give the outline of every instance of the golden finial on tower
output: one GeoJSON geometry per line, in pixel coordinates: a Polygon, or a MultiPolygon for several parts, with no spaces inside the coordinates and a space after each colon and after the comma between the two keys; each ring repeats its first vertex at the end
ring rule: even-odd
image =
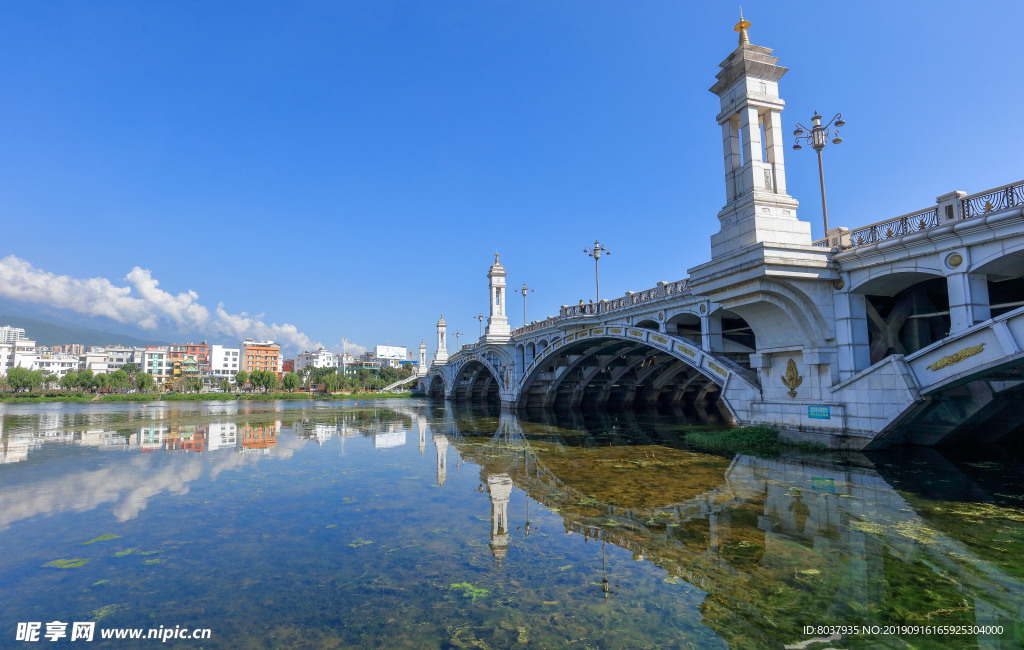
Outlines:
{"type": "Polygon", "coordinates": [[[740,7],[741,13],[740,21],[734,26],[734,31],[739,33],[739,45],[749,44],[750,42],[746,31],[751,25],[751,23],[743,18],[742,7],[740,7]]]}
{"type": "Polygon", "coordinates": [[[496,249],[495,256],[495,260],[494,264],[497,265],[499,262],[499,254],[496,249]]]}

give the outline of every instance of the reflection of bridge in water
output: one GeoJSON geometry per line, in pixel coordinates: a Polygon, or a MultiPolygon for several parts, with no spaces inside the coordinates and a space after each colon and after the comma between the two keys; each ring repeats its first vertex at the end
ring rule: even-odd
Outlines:
{"type": "MultiPolygon", "coordinates": [[[[852,457],[866,466],[839,465],[824,459],[766,459],[741,454],[731,460],[665,448],[674,437],[670,431],[649,431],[648,446],[616,446],[613,433],[596,440],[591,434],[524,421],[507,412],[494,416],[437,409],[429,425],[421,418],[420,431],[429,427],[435,440],[450,440],[463,458],[481,466],[481,480],[491,496],[492,550],[498,561],[517,561],[507,554],[515,530],[508,518],[528,516],[509,505],[512,485],[562,518],[565,530],[629,550],[637,560],[649,560],[669,573],[666,581],[682,580],[707,593],[701,610],[707,624],[728,639],[740,626],[762,631],[764,642],[778,642],[778,630],[765,621],[856,620],[858,624],[893,623],[881,606],[887,590],[913,572],[946,589],[961,609],[960,597],[969,602],[971,623],[1015,628],[1024,615],[1024,584],[1001,567],[984,559],[963,542],[942,532],[921,515],[862,457],[852,457]],[[616,489],[622,483],[632,484],[636,492],[616,489]],[[788,593],[784,603],[776,595],[788,593]]],[[[978,637],[979,647],[993,647],[991,638],[978,637]]],[[[935,624],[950,622],[933,613],[935,624]]]]}
{"type": "MultiPolygon", "coordinates": [[[[798,202],[787,193],[780,79],[787,71],[768,48],[742,42],[721,64],[712,91],[720,100],[716,121],[722,130],[726,203],[717,216],[721,230],[711,237],[711,260],[686,269],[687,277],[597,303],[562,306],[558,314],[511,331],[506,314],[506,268],[496,259],[488,271],[488,326],[480,339],[448,355],[445,320],[439,320],[433,365],[419,386],[433,398],[476,404],[490,401],[517,408],[618,407],[683,404],[721,412],[741,424],[770,424],[796,436],[819,437],[839,448],[881,447],[896,443],[932,444],[1020,437],[1024,412],[1024,181],[975,193],[949,192],[922,209],[894,218],[866,202],[867,218],[880,221],[858,229],[832,228],[819,242],[811,239],[810,224],[797,218],[798,202]]],[[[686,237],[685,228],[639,222],[656,238],[686,237]]]]}

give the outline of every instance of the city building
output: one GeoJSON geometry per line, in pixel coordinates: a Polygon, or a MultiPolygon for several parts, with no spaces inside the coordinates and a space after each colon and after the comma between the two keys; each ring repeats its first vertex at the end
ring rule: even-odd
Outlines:
{"type": "Polygon", "coordinates": [[[111,371],[108,355],[105,348],[91,347],[86,353],[78,356],[80,370],[89,370],[96,374],[106,374],[111,371]]]}
{"type": "Polygon", "coordinates": [[[173,364],[174,361],[183,361],[190,357],[193,358],[198,366],[200,375],[205,376],[209,374],[210,367],[209,356],[209,346],[205,340],[199,344],[190,343],[174,344],[168,346],[168,355],[173,364]]]}
{"type": "Polygon", "coordinates": [[[379,362],[381,366],[385,366],[397,368],[404,362],[408,360],[408,353],[406,347],[392,346],[386,346],[376,345],[373,350],[368,352],[368,360],[379,362]]]}
{"type": "Polygon", "coordinates": [[[79,368],[79,356],[60,353],[52,353],[49,355],[42,355],[31,364],[29,370],[39,370],[45,373],[49,373],[55,376],[59,379],[62,378],[70,372],[77,372],[79,368]]]}
{"type": "Polygon", "coordinates": [[[321,347],[314,352],[308,351],[301,353],[295,360],[294,367],[295,371],[299,371],[303,370],[307,367],[324,368],[337,367],[337,359],[335,354],[321,347]]]}
{"type": "Polygon", "coordinates": [[[26,333],[24,329],[7,325],[5,326],[0,326],[0,343],[13,343],[27,338],[26,333]]]}
{"type": "Polygon", "coordinates": [[[227,348],[221,345],[210,345],[209,360],[209,374],[214,381],[219,383],[222,380],[227,380],[231,383],[235,383],[235,377],[241,368],[240,363],[240,352],[239,348],[227,348]]]}
{"type": "Polygon", "coordinates": [[[354,357],[351,353],[345,353],[336,355],[336,366],[340,374],[349,375],[355,374],[356,366],[356,361],[354,357]]]}
{"type": "Polygon", "coordinates": [[[287,359],[282,361],[282,373],[295,372],[295,365],[296,359],[287,359]]]}
{"type": "Polygon", "coordinates": [[[14,363],[14,351],[15,345],[12,343],[0,343],[0,376],[5,376],[14,363]]]}
{"type": "Polygon", "coordinates": [[[172,364],[169,358],[168,346],[147,346],[143,354],[143,362],[140,366],[143,372],[150,373],[153,377],[155,382],[158,386],[162,385],[170,380],[172,369],[172,364]]]}
{"type": "Polygon", "coordinates": [[[11,353],[10,368],[19,367],[31,369],[34,362],[42,358],[36,347],[34,340],[21,339],[12,343],[11,353]]]}
{"type": "Polygon", "coordinates": [[[239,346],[242,369],[251,374],[254,370],[271,371],[279,376],[282,372],[281,365],[280,346],[272,341],[256,341],[248,337],[239,346]]]}
{"type": "Polygon", "coordinates": [[[85,353],[86,349],[83,344],[67,344],[65,345],[60,345],[52,346],[51,351],[58,352],[69,354],[80,355],[85,353]]]}
{"type": "MultiPolygon", "coordinates": [[[[112,372],[120,369],[125,365],[129,363],[134,363],[141,367],[142,365],[145,348],[140,348],[120,346],[90,346],[87,352],[79,352],[80,357],[93,354],[105,356],[107,365],[108,372],[112,372]]],[[[63,346],[66,348],[83,347],[78,345],[63,346]]],[[[96,372],[95,368],[92,369],[96,372]]]]}

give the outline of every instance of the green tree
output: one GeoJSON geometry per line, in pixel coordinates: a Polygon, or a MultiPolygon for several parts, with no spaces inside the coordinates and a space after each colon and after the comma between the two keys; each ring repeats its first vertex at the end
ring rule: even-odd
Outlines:
{"type": "Polygon", "coordinates": [[[142,372],[138,372],[135,378],[134,386],[141,391],[151,391],[155,386],[154,376],[149,373],[142,372]]]}
{"type": "Polygon", "coordinates": [[[231,390],[231,386],[230,382],[226,379],[222,379],[219,385],[220,390],[225,393],[229,393],[231,390]]]}
{"type": "Polygon", "coordinates": [[[78,385],[85,390],[92,390],[94,374],[91,369],[85,369],[78,372],[78,385]]]}
{"type": "Polygon", "coordinates": [[[235,380],[236,378],[236,384],[239,389],[244,389],[245,385],[249,380],[249,377],[246,371],[243,370],[236,373],[235,380]]]}
{"type": "Polygon", "coordinates": [[[303,383],[295,373],[290,372],[283,376],[282,383],[283,389],[291,391],[297,389],[303,383]]]}
{"type": "Polygon", "coordinates": [[[59,381],[59,385],[66,390],[72,390],[78,386],[78,373],[74,371],[70,371],[63,376],[59,381]]]}
{"type": "Polygon", "coordinates": [[[265,371],[258,369],[256,369],[249,374],[249,381],[254,391],[259,388],[263,387],[263,378],[265,371]]]}
{"type": "Polygon", "coordinates": [[[269,371],[264,371],[262,382],[261,382],[266,392],[271,392],[277,389],[279,382],[276,373],[269,371]]]}
{"type": "Polygon", "coordinates": [[[119,392],[122,392],[128,388],[130,384],[129,375],[122,367],[122,369],[116,370],[109,375],[109,382],[110,388],[119,392]]]}
{"type": "Polygon", "coordinates": [[[190,392],[201,392],[203,386],[203,382],[201,378],[195,377],[191,377],[186,379],[186,389],[190,392]]]}
{"type": "Polygon", "coordinates": [[[323,382],[327,392],[332,393],[337,392],[341,384],[341,380],[339,376],[335,371],[326,375],[323,382]]]}
{"type": "Polygon", "coordinates": [[[140,372],[141,368],[137,364],[133,363],[127,363],[122,366],[120,370],[122,370],[126,373],[128,385],[130,386],[134,385],[136,375],[140,372]]]}
{"type": "Polygon", "coordinates": [[[99,393],[106,392],[109,386],[110,380],[109,375],[104,373],[100,373],[95,375],[93,379],[93,384],[99,393]]]}
{"type": "Polygon", "coordinates": [[[18,366],[10,369],[7,374],[7,382],[13,391],[19,391],[31,387],[30,371],[28,369],[18,366]]]}

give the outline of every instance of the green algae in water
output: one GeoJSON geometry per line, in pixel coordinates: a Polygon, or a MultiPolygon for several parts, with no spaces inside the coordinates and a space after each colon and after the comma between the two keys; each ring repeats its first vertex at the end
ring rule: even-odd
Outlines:
{"type": "Polygon", "coordinates": [[[164,562],[164,560],[156,558],[152,559],[151,559],[143,561],[142,564],[147,565],[151,565],[160,563],[164,562]]]}
{"type": "Polygon", "coordinates": [[[569,569],[573,568],[574,565],[570,564],[562,566],[558,567],[560,571],[565,571],[569,569]]]}
{"type": "Polygon", "coordinates": [[[475,586],[469,583],[452,583],[449,588],[450,589],[461,590],[464,597],[468,597],[474,602],[479,598],[485,597],[489,592],[489,590],[475,587],[475,586]]]}
{"type": "Polygon", "coordinates": [[[163,552],[163,550],[150,550],[152,551],[148,551],[140,552],[139,555],[149,555],[158,554],[163,552]]]}
{"type": "Polygon", "coordinates": [[[361,538],[357,538],[348,544],[350,547],[357,548],[361,546],[373,544],[375,542],[361,538]]]}
{"type": "Polygon", "coordinates": [[[124,557],[133,553],[138,549],[136,548],[130,548],[120,551],[116,552],[112,557],[124,557]]]}
{"type": "Polygon", "coordinates": [[[81,543],[81,545],[85,545],[103,541],[107,541],[121,537],[115,534],[105,534],[91,540],[81,543]]]}
{"type": "Polygon", "coordinates": [[[98,621],[111,615],[119,611],[125,611],[131,608],[127,603],[120,603],[116,604],[112,604],[101,607],[91,612],[90,616],[94,621],[98,621]]]}
{"type": "Polygon", "coordinates": [[[48,562],[41,566],[46,567],[66,569],[75,568],[79,568],[87,564],[91,561],[91,558],[75,558],[73,559],[59,559],[48,562]]]}
{"type": "Polygon", "coordinates": [[[97,586],[110,583],[111,581],[108,579],[104,579],[93,583],[92,586],[97,586]]]}

